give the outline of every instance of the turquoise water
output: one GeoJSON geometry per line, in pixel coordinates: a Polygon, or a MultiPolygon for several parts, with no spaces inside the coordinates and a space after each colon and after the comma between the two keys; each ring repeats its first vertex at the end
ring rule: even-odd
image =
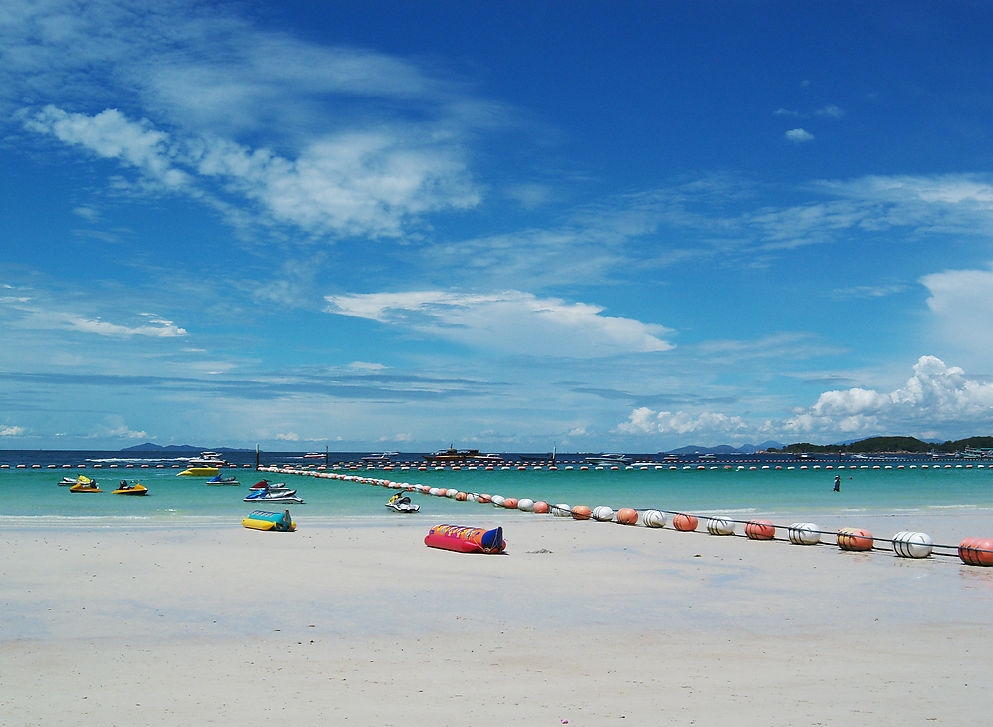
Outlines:
{"type": "MultiPolygon", "coordinates": [[[[993,533],[993,467],[959,465],[946,467],[882,466],[853,469],[782,467],[606,470],[571,468],[452,469],[334,470],[341,474],[479,493],[578,505],[661,509],[664,513],[687,512],[704,516],[719,514],[741,521],[760,516],[781,525],[800,519],[857,526],[862,518],[891,518],[894,530],[916,529],[920,521],[968,516],[988,523],[993,533]],[[841,493],[832,491],[835,474],[842,477],[841,493]]],[[[176,468],[99,469],[0,469],[0,522],[64,526],[127,523],[133,526],[194,526],[214,522],[238,522],[253,509],[290,510],[298,523],[378,522],[387,517],[416,517],[427,521],[471,523],[543,516],[419,493],[410,495],[422,508],[417,515],[392,515],[383,505],[393,490],[376,485],[296,474],[262,473],[240,468],[221,470],[225,474],[238,474],[241,486],[207,486],[205,477],[178,477],[176,468]],[[261,477],[296,488],[306,504],[256,506],[241,500],[261,477]],[[104,494],[78,494],[56,484],[63,476],[83,473],[97,479],[104,494]],[[150,489],[145,498],[111,495],[121,479],[137,480],[150,489]]],[[[943,529],[954,533],[954,523],[943,529]]]]}

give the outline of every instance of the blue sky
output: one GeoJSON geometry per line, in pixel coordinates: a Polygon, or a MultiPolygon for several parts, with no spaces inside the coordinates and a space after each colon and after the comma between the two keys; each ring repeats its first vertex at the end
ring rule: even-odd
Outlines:
{"type": "Polygon", "coordinates": [[[0,331],[0,448],[119,448],[145,442],[296,449],[425,451],[452,444],[492,451],[662,451],[689,444],[828,443],[880,434],[949,439],[992,432],[993,380],[993,7],[983,2],[384,2],[93,2],[0,0],[0,331]]]}

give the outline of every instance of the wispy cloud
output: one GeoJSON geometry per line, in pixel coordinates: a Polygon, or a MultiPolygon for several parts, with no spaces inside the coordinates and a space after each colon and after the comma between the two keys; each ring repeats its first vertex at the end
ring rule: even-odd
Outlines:
{"type": "Polygon", "coordinates": [[[235,227],[282,225],[319,236],[397,237],[419,226],[423,214],[440,210],[460,210],[478,205],[482,194],[469,169],[468,136],[509,116],[493,102],[475,98],[469,89],[400,59],[366,50],[316,46],[290,36],[261,31],[235,17],[216,15],[202,5],[173,2],[151,9],[136,4],[71,6],[51,1],[7,16],[10,23],[0,22],[0,41],[5,42],[0,87],[26,130],[116,162],[137,176],[131,182],[148,193],[183,193],[229,216],[235,227]],[[25,96],[42,101],[18,108],[14,105],[25,96]],[[374,125],[367,116],[370,104],[378,107],[374,125]],[[94,87],[78,83],[78,78],[92,79],[94,87]]]}
{"type": "Polygon", "coordinates": [[[602,307],[583,303],[571,303],[512,290],[491,294],[460,294],[431,290],[402,293],[363,294],[328,296],[328,312],[338,315],[354,316],[412,329],[467,345],[506,353],[539,356],[581,357],[615,355],[622,353],[663,351],[673,348],[673,344],[663,338],[672,332],[663,326],[621,317],[606,316],[602,307]]]}

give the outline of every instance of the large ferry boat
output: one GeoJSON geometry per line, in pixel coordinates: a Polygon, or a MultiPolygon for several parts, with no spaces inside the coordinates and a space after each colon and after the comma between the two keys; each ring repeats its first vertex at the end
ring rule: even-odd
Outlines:
{"type": "Polygon", "coordinates": [[[431,454],[426,454],[422,456],[426,461],[433,462],[463,462],[472,458],[480,457],[480,451],[477,449],[457,449],[453,447],[449,447],[448,449],[439,451],[431,454]]]}

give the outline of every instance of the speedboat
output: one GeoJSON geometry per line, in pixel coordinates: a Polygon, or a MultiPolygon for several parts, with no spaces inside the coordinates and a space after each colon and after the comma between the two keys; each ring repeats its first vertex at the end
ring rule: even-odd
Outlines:
{"type": "Polygon", "coordinates": [[[74,478],[64,476],[58,484],[61,486],[71,486],[79,484],[91,484],[96,485],[96,481],[82,474],[74,478]]]}
{"type": "Polygon", "coordinates": [[[385,505],[395,511],[402,513],[414,513],[419,511],[419,505],[412,503],[410,497],[401,492],[397,492],[391,497],[385,505]]]}
{"type": "Polygon", "coordinates": [[[302,456],[306,459],[323,459],[327,457],[327,453],[315,452],[307,452],[302,456]]]}
{"type": "Polygon", "coordinates": [[[147,495],[148,491],[146,487],[139,483],[122,480],[118,488],[111,492],[112,494],[138,496],[147,495]]]}
{"type": "Polygon", "coordinates": [[[206,481],[206,485],[228,485],[239,486],[240,484],[236,476],[223,476],[218,474],[206,481]]]}
{"type": "Polygon", "coordinates": [[[211,477],[216,475],[220,472],[217,466],[191,466],[186,469],[178,473],[177,476],[211,477]]]}
{"type": "Polygon", "coordinates": [[[285,503],[292,502],[300,504],[305,503],[302,499],[296,495],[296,490],[292,490],[282,487],[280,491],[275,491],[267,489],[254,489],[247,497],[243,498],[244,502],[254,503],[263,502],[270,502],[285,503]]]}
{"type": "Polygon", "coordinates": [[[380,453],[375,453],[361,457],[361,461],[374,463],[379,462],[390,462],[392,457],[398,456],[399,452],[384,452],[380,453]]]}
{"type": "Polygon", "coordinates": [[[104,491],[98,487],[96,482],[91,480],[89,483],[78,483],[70,486],[70,492],[77,493],[100,493],[104,491]]]}
{"type": "Polygon", "coordinates": [[[607,453],[596,456],[588,457],[584,460],[594,465],[607,466],[617,466],[631,464],[632,459],[623,454],[616,454],[607,453]]]}
{"type": "Polygon", "coordinates": [[[217,452],[211,451],[204,451],[198,457],[188,459],[188,464],[190,468],[210,467],[223,467],[228,465],[227,461],[223,459],[222,455],[217,452]]]}
{"type": "Polygon", "coordinates": [[[479,461],[503,462],[504,458],[500,454],[492,453],[482,454],[473,457],[473,459],[479,461]]]}

